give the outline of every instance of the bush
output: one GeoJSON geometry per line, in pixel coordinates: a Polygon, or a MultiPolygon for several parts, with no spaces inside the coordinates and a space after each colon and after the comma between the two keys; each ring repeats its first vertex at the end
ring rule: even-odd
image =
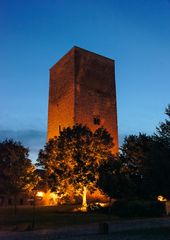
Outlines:
{"type": "Polygon", "coordinates": [[[147,201],[137,200],[135,201],[117,201],[113,204],[111,208],[111,212],[116,215],[122,217],[159,217],[164,215],[165,213],[165,207],[164,203],[159,202],[155,201],[147,201]]]}
{"type": "Polygon", "coordinates": [[[88,212],[103,213],[108,213],[108,207],[103,207],[99,204],[101,203],[90,203],[88,206],[87,210],[88,212]]]}
{"type": "Polygon", "coordinates": [[[135,200],[131,201],[121,200],[113,203],[112,206],[103,207],[99,204],[101,203],[90,203],[88,206],[88,212],[103,213],[108,214],[106,213],[110,213],[116,216],[121,217],[159,217],[165,215],[165,204],[157,201],[151,201],[135,200]]]}

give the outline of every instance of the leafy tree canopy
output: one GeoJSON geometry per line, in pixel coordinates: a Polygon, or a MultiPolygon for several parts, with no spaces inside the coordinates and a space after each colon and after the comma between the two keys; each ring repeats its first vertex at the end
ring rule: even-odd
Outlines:
{"type": "Polygon", "coordinates": [[[40,151],[38,159],[38,165],[43,167],[46,171],[47,181],[52,190],[54,190],[60,194],[69,193],[68,188],[71,187],[74,189],[75,193],[79,195],[84,193],[85,188],[92,192],[96,189],[96,185],[98,177],[98,169],[102,161],[105,161],[111,154],[112,156],[111,150],[113,147],[113,140],[108,132],[103,128],[99,128],[93,133],[88,127],[81,125],[74,125],[71,129],[71,127],[66,128],[61,131],[59,136],[52,139],[45,145],[44,149],[40,151]]]}
{"type": "Polygon", "coordinates": [[[155,136],[157,139],[158,140],[163,141],[165,145],[169,148],[170,148],[170,103],[165,110],[165,113],[168,117],[168,119],[165,119],[165,121],[161,123],[160,123],[159,127],[156,128],[156,132],[155,136]]]}
{"type": "Polygon", "coordinates": [[[127,169],[123,163],[118,156],[114,156],[105,161],[103,161],[99,168],[99,176],[98,185],[103,191],[105,193],[111,198],[122,199],[127,199],[132,197],[133,195],[134,189],[134,185],[129,176],[127,169]]]}
{"type": "Polygon", "coordinates": [[[28,157],[29,150],[23,146],[20,142],[17,142],[11,139],[0,142],[0,170],[1,168],[0,175],[0,192],[6,194],[13,194],[15,195],[20,192],[23,191],[31,192],[38,180],[38,178],[35,174],[35,168],[31,161],[28,157]]]}
{"type": "Polygon", "coordinates": [[[142,198],[148,198],[151,192],[152,195],[152,191],[149,187],[149,193],[147,192],[148,188],[148,186],[146,189],[146,185],[147,185],[152,181],[150,173],[150,160],[152,144],[153,142],[152,137],[139,133],[139,135],[130,135],[125,138],[124,143],[121,149],[120,160],[121,158],[123,168],[127,169],[126,170],[126,173],[129,177],[133,183],[133,197],[142,198]]]}
{"type": "Polygon", "coordinates": [[[154,147],[152,152],[153,154],[152,155],[154,160],[153,165],[155,184],[157,187],[157,193],[158,195],[162,195],[170,199],[170,148],[170,103],[165,110],[165,113],[168,118],[163,121],[165,122],[161,122],[159,126],[156,128],[156,132],[154,136],[153,135],[154,143],[154,147]]]}
{"type": "MultiPolygon", "coordinates": [[[[170,198],[170,144],[170,122],[168,118],[164,122],[160,123],[159,127],[156,128],[156,133],[152,136],[148,136],[144,134],[135,135],[131,135],[125,138],[125,140],[121,150],[121,155],[120,157],[124,164],[127,168],[129,172],[129,175],[135,184],[136,188],[136,192],[134,191],[137,197],[148,198],[155,198],[159,195],[163,195],[165,197],[170,198]]],[[[168,117],[170,117],[170,105],[168,105],[165,112],[168,117]]]]}

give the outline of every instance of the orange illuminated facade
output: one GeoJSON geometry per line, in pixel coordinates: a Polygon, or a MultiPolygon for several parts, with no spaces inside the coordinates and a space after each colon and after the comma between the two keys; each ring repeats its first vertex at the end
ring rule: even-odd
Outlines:
{"type": "Polygon", "coordinates": [[[115,75],[115,67],[114,60],[74,46],[70,51],[59,60],[50,70],[49,102],[48,109],[48,127],[47,140],[59,134],[59,133],[64,127],[73,126],[74,124],[79,123],[86,125],[93,131],[99,127],[104,126],[114,139],[114,143],[115,145],[113,151],[118,153],[118,132],[117,121],[116,98],[115,75]]]}

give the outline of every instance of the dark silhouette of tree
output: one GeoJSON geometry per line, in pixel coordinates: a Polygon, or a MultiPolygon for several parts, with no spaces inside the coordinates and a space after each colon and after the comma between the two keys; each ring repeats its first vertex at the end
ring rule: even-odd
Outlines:
{"type": "Polygon", "coordinates": [[[153,166],[153,170],[155,182],[156,187],[157,185],[157,190],[156,194],[165,196],[166,198],[170,198],[170,147],[170,106],[169,104],[165,110],[165,114],[167,115],[168,119],[165,119],[165,121],[160,123],[160,125],[156,128],[156,132],[154,136],[153,135],[154,143],[154,147],[152,152],[153,166]]]}
{"type": "Polygon", "coordinates": [[[156,128],[156,133],[152,136],[148,136],[144,134],[135,135],[131,135],[125,138],[125,140],[121,150],[121,154],[120,158],[129,171],[129,175],[135,185],[134,192],[136,197],[143,198],[155,198],[160,195],[162,195],[167,198],[170,198],[170,136],[170,120],[169,122],[170,114],[170,105],[168,105],[165,112],[168,117],[164,122],[160,123],[159,127],[156,128]]]}
{"type": "Polygon", "coordinates": [[[153,192],[152,193],[150,186],[148,192],[148,185],[149,183],[152,187],[152,179],[150,173],[150,164],[151,150],[153,142],[152,137],[139,133],[139,135],[130,135],[125,138],[124,143],[121,149],[121,153],[120,158],[123,163],[123,166],[126,167],[128,174],[129,178],[130,178],[134,185],[134,192],[133,190],[134,197],[139,198],[149,198],[152,196],[153,192]]]}
{"type": "Polygon", "coordinates": [[[156,131],[155,138],[157,138],[156,140],[163,142],[163,144],[165,144],[169,149],[170,147],[170,103],[165,110],[165,113],[168,117],[168,119],[165,119],[165,121],[161,123],[160,123],[159,127],[156,128],[156,131]]]}
{"type": "Polygon", "coordinates": [[[129,171],[128,173],[127,168],[120,159],[119,156],[110,156],[110,158],[102,163],[99,168],[99,176],[98,185],[102,190],[102,191],[110,197],[110,199],[128,199],[132,197],[133,195],[134,189],[134,185],[129,176],[129,171]]]}
{"type": "Polygon", "coordinates": [[[38,178],[35,174],[35,168],[31,161],[28,157],[28,149],[23,146],[20,142],[17,142],[11,139],[10,140],[6,140],[2,142],[0,142],[0,170],[1,168],[0,175],[0,192],[4,194],[11,195],[9,196],[13,195],[15,199],[15,212],[16,210],[16,198],[18,193],[25,192],[30,193],[35,186],[38,180],[38,178]]]}
{"type": "Polygon", "coordinates": [[[106,161],[109,155],[111,155],[111,149],[113,148],[113,144],[112,139],[109,133],[103,128],[99,128],[93,133],[88,127],[80,125],[74,125],[71,129],[71,127],[66,128],[61,131],[59,136],[52,139],[45,145],[44,149],[40,151],[38,159],[38,165],[44,168],[46,172],[47,181],[51,189],[61,195],[69,194],[69,188],[74,189],[75,194],[82,196],[82,207],[87,208],[86,198],[86,194],[87,190],[93,192],[97,187],[96,185],[99,175],[98,169],[102,161],[106,161]]]}

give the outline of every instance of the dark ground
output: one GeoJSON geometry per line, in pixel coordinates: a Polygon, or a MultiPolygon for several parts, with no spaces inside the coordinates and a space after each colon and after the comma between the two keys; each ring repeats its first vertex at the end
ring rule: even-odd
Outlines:
{"type": "Polygon", "coordinates": [[[50,240],[63,239],[63,240],[67,239],[74,240],[72,239],[79,240],[96,240],[94,239],[103,240],[107,239],[122,240],[170,240],[170,218],[154,218],[150,219],[144,219],[122,220],[117,220],[110,222],[105,223],[108,224],[108,233],[102,234],[102,230],[107,230],[107,228],[103,228],[104,226],[107,227],[107,225],[100,224],[96,223],[85,224],[81,225],[67,226],[58,227],[57,229],[40,230],[19,232],[17,231],[0,231],[0,240],[50,240]]]}

